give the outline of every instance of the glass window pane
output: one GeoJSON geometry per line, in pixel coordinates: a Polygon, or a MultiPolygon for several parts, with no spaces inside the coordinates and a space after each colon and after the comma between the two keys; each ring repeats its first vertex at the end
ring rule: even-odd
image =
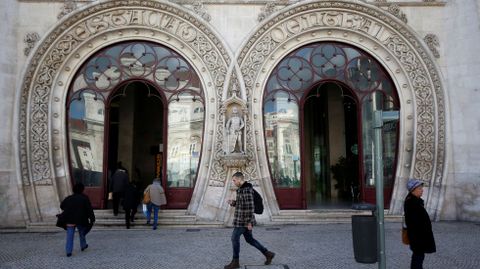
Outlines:
{"type": "MultiPolygon", "coordinates": [[[[367,98],[362,105],[362,124],[363,150],[365,182],[366,186],[375,186],[375,176],[374,143],[374,132],[372,123],[374,110],[384,110],[384,111],[396,109],[392,102],[392,97],[388,96],[385,98],[381,91],[376,91],[367,97],[367,98]]],[[[384,123],[383,128],[383,156],[384,178],[384,187],[390,187],[393,185],[395,169],[395,164],[397,141],[397,134],[398,122],[394,121],[384,123]]]]}
{"type": "Polygon", "coordinates": [[[83,91],[72,99],[69,109],[69,136],[70,156],[72,171],[72,176],[75,182],[82,182],[85,186],[94,187],[101,187],[103,175],[104,125],[104,107],[103,100],[97,99],[97,94],[83,91]]]}
{"type": "Polygon", "coordinates": [[[295,101],[289,99],[288,94],[277,92],[273,98],[266,100],[264,110],[265,135],[266,139],[267,152],[273,181],[276,187],[281,187],[300,188],[300,142],[299,127],[298,106],[295,101]]]}
{"type": "Polygon", "coordinates": [[[383,151],[384,173],[384,186],[389,187],[393,186],[394,181],[395,167],[395,163],[397,143],[397,134],[398,122],[394,121],[395,122],[388,122],[384,124],[383,129],[383,151]]]}
{"type": "Polygon", "coordinates": [[[173,100],[169,105],[168,113],[168,141],[167,164],[167,185],[170,187],[194,187],[199,161],[201,149],[204,117],[204,109],[203,104],[196,99],[189,93],[183,93],[177,100],[173,100]]]}
{"type": "Polygon", "coordinates": [[[373,125],[373,102],[372,98],[366,98],[369,100],[365,100],[362,104],[362,137],[363,151],[364,181],[366,186],[374,186],[375,184],[374,156],[374,131],[372,127],[373,125]]]}

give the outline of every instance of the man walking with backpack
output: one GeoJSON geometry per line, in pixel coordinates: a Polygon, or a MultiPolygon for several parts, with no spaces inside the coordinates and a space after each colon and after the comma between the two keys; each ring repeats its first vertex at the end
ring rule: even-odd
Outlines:
{"type": "Polygon", "coordinates": [[[247,243],[248,243],[258,249],[266,258],[265,265],[269,265],[276,254],[269,251],[256,240],[253,237],[253,227],[256,223],[254,213],[255,206],[254,203],[254,190],[251,184],[244,181],[244,175],[240,172],[236,172],[232,177],[232,181],[238,188],[236,192],[236,200],[230,200],[226,201],[235,208],[234,218],[233,222],[234,228],[231,238],[233,250],[233,258],[230,264],[226,265],[223,269],[231,269],[240,268],[239,260],[240,246],[240,236],[243,235],[247,243]]]}

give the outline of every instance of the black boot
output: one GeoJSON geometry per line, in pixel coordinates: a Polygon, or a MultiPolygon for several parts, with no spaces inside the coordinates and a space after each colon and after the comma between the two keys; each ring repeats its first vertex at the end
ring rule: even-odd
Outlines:
{"type": "Polygon", "coordinates": [[[268,251],[264,253],[264,255],[266,258],[266,260],[264,264],[267,265],[271,264],[271,262],[275,255],[275,253],[268,251]]]}
{"type": "Polygon", "coordinates": [[[240,268],[239,261],[239,259],[232,259],[231,263],[225,266],[224,265],[224,269],[233,269],[240,268]]]}

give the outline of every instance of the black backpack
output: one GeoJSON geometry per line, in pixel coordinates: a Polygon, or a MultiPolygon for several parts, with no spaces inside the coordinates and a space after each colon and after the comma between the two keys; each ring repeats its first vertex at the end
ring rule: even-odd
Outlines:
{"type": "Polygon", "coordinates": [[[257,214],[262,214],[264,209],[263,204],[263,200],[260,194],[253,188],[252,187],[253,192],[254,208],[254,213],[257,214]]]}

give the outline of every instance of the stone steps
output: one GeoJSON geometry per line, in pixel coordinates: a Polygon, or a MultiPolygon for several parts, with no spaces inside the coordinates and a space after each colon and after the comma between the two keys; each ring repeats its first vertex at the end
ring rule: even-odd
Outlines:
{"type": "MultiPolygon", "coordinates": [[[[344,210],[281,210],[279,215],[272,216],[271,223],[280,225],[287,224],[310,224],[345,223],[351,223],[351,219],[352,215],[371,215],[373,212],[366,210],[351,210],[348,209],[344,210]]],[[[402,222],[402,216],[398,215],[387,215],[385,211],[384,217],[386,222],[402,222]]]]}
{"type": "MultiPolygon", "coordinates": [[[[273,225],[308,224],[351,223],[351,219],[352,215],[372,215],[371,211],[363,210],[335,209],[333,210],[281,210],[279,214],[272,216],[270,220],[262,220],[259,218],[259,224],[268,226],[273,225]]],[[[185,228],[200,227],[221,227],[230,226],[231,222],[226,224],[219,221],[207,221],[197,220],[196,216],[188,215],[186,210],[159,210],[159,226],[181,227],[185,228]]],[[[110,208],[105,210],[95,210],[96,220],[94,230],[109,229],[125,229],[124,213],[120,212],[116,217],[110,208]]],[[[33,232],[45,232],[60,231],[60,228],[55,226],[55,218],[41,222],[33,223],[29,223],[26,230],[33,232]]],[[[132,226],[132,229],[151,229],[151,226],[146,225],[146,218],[140,210],[136,215],[136,219],[132,226]]],[[[385,211],[385,222],[402,222],[402,215],[387,215],[385,211]]]]}
{"type": "MultiPolygon", "coordinates": [[[[160,226],[189,227],[224,227],[223,222],[201,221],[196,219],[196,216],[188,215],[186,210],[159,210],[159,218],[158,222],[160,226]]],[[[106,210],[95,210],[96,221],[94,227],[95,230],[108,229],[125,229],[125,223],[124,214],[121,210],[118,215],[114,217],[112,209],[108,209],[106,210]]],[[[37,232],[42,232],[59,231],[60,228],[55,226],[56,219],[49,220],[46,220],[42,222],[30,223],[26,226],[28,231],[37,232]]],[[[135,221],[132,225],[131,229],[151,229],[151,225],[146,225],[146,218],[141,210],[135,216],[135,221]]]]}

